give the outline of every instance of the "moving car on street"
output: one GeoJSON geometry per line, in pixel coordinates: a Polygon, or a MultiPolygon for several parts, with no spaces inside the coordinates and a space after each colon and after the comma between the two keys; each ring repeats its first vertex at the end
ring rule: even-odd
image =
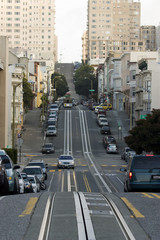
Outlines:
{"type": "Polygon", "coordinates": [[[46,133],[46,137],[51,136],[56,136],[57,134],[57,130],[55,125],[51,125],[49,126],[48,127],[46,133]]]}
{"type": "Polygon", "coordinates": [[[53,144],[54,143],[45,143],[42,147],[42,154],[43,154],[47,153],[46,154],[50,153],[54,153],[55,152],[55,148],[53,144]]]}
{"type": "Polygon", "coordinates": [[[72,155],[59,155],[61,156],[57,159],[58,163],[57,161],[57,167],[60,168],[73,168],[74,170],[74,159],[72,155]]]}

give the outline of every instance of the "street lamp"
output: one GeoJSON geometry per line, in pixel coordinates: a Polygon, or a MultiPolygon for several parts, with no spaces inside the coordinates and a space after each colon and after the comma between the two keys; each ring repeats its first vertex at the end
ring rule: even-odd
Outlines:
{"type": "Polygon", "coordinates": [[[14,149],[15,145],[15,140],[14,142],[15,138],[14,140],[15,134],[15,98],[16,88],[22,84],[20,83],[16,84],[13,84],[13,111],[12,109],[13,113],[12,118],[13,118],[12,123],[12,149],[14,149]]]}

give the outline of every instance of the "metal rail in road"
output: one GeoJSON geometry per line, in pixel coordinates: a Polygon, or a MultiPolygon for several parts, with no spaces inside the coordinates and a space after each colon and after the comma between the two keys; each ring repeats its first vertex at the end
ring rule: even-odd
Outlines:
{"type": "MultiPolygon", "coordinates": [[[[68,239],[81,240],[96,240],[100,239],[105,240],[109,239],[116,240],[127,240],[148,239],[145,234],[136,230],[134,235],[114,202],[106,196],[100,193],[92,193],[72,192],[68,193],[67,192],[63,193],[56,193],[51,197],[50,195],[48,198],[39,234],[38,240],[60,240],[58,239],[64,240],[68,239]]],[[[134,218],[132,224],[134,226],[134,218]]]]}

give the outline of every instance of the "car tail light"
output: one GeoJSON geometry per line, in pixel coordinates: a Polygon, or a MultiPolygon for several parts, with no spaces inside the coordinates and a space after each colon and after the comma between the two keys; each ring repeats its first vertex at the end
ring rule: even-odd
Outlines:
{"type": "Polygon", "coordinates": [[[129,172],[129,178],[131,181],[132,177],[132,172],[129,172]]]}

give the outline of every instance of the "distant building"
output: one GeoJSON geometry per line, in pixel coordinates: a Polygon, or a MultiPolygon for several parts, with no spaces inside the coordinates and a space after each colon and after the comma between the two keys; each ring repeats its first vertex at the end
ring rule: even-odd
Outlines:
{"type": "Polygon", "coordinates": [[[144,51],[145,49],[144,42],[140,40],[139,36],[140,20],[140,9],[141,5],[139,1],[129,0],[116,0],[104,1],[88,0],[88,25],[87,23],[88,29],[88,59],[90,62],[93,66],[97,59],[97,64],[103,63],[109,52],[114,52],[115,57],[119,57],[123,52],[138,51],[144,51]]]}
{"type": "Polygon", "coordinates": [[[20,53],[24,54],[19,57],[25,56],[31,59],[44,59],[48,60],[50,59],[55,62],[57,57],[57,39],[55,35],[55,0],[46,1],[42,0],[32,1],[34,0],[18,0],[14,1],[10,0],[0,1],[0,17],[1,21],[0,30],[0,36],[9,36],[9,47],[18,57],[20,53]]]}
{"type": "Polygon", "coordinates": [[[160,48],[160,22],[156,29],[156,41],[157,49],[160,48]]]}
{"type": "Polygon", "coordinates": [[[156,27],[154,26],[141,26],[140,29],[140,39],[145,41],[146,47],[146,51],[155,51],[157,50],[156,43],[156,27]]]}

